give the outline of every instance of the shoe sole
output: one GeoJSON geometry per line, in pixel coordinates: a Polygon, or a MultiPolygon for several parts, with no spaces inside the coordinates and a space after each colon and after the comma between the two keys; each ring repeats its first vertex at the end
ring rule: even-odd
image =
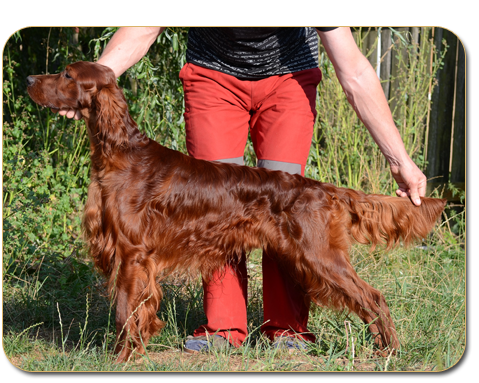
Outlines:
{"type": "Polygon", "coordinates": [[[183,352],[191,355],[193,354],[197,354],[201,352],[199,351],[193,350],[185,348],[183,348],[183,352]]]}

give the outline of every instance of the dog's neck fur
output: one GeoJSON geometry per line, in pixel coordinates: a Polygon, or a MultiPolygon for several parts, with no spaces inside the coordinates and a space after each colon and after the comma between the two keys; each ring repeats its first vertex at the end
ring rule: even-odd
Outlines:
{"type": "Polygon", "coordinates": [[[92,170],[96,172],[100,171],[111,162],[117,161],[117,155],[135,151],[149,144],[151,140],[144,134],[140,132],[135,121],[132,118],[129,113],[126,101],[121,90],[116,87],[115,91],[111,95],[107,106],[103,105],[98,100],[94,100],[89,108],[81,111],[83,117],[86,122],[90,143],[91,150],[92,170]]]}

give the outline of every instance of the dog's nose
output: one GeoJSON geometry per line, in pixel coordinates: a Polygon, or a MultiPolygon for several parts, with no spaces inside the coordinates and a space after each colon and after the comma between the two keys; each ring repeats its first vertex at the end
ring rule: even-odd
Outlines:
{"type": "Polygon", "coordinates": [[[30,76],[28,76],[26,80],[27,84],[28,87],[34,84],[36,80],[35,79],[34,77],[30,76]]]}

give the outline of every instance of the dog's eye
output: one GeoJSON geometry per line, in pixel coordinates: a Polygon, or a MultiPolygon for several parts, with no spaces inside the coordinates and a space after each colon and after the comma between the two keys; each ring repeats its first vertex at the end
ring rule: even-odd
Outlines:
{"type": "Polygon", "coordinates": [[[65,73],[65,78],[69,79],[73,79],[72,78],[66,71],[65,73]]]}

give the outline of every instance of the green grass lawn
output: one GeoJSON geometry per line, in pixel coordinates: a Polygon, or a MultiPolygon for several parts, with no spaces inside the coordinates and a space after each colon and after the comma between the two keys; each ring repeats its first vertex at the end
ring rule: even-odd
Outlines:
{"type": "Polygon", "coordinates": [[[250,283],[248,308],[250,335],[242,347],[209,354],[189,355],[181,351],[184,338],[205,320],[202,308],[202,292],[200,279],[187,280],[183,275],[172,276],[164,284],[165,297],[159,316],[168,323],[166,328],[150,342],[147,354],[125,364],[116,365],[111,350],[114,340],[114,309],[104,294],[101,277],[91,270],[90,262],[73,259],[67,259],[58,264],[44,262],[30,268],[20,264],[4,275],[4,350],[13,364],[26,371],[440,371],[452,367],[462,357],[465,347],[465,253],[461,245],[444,237],[444,230],[439,229],[422,247],[398,248],[389,252],[378,250],[371,252],[365,247],[354,246],[351,255],[353,265],[362,278],[383,292],[391,310],[401,344],[399,355],[386,358],[375,357],[373,344],[366,327],[355,316],[313,306],[310,315],[310,330],[316,334],[318,339],[316,344],[310,344],[307,350],[291,355],[274,349],[259,331],[262,321],[261,254],[258,250],[250,255],[249,264],[250,283]]]}

